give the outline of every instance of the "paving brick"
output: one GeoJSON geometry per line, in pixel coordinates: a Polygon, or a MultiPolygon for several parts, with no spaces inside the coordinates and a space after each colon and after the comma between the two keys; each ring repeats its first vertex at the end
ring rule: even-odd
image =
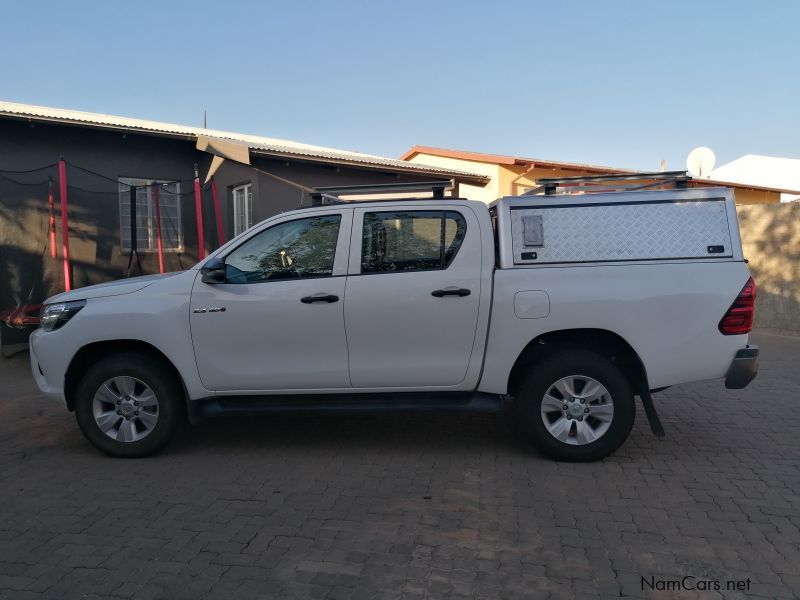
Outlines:
{"type": "Polygon", "coordinates": [[[668,435],[661,442],[651,435],[641,410],[628,443],[615,456],[594,464],[554,463],[538,455],[510,431],[504,416],[355,416],[209,420],[185,432],[160,455],[142,460],[113,460],[98,453],[81,438],[71,414],[37,394],[24,356],[0,363],[0,600],[144,599],[155,600],[310,598],[386,599],[403,598],[545,598],[684,597],[677,593],[642,590],[642,577],[669,580],[689,575],[699,579],[752,580],[746,595],[725,594],[726,598],[797,598],[800,585],[800,418],[795,406],[800,385],[800,339],[758,333],[755,337],[763,352],[760,376],[745,391],[726,390],[720,381],[677,386],[654,396],[668,435]],[[760,407],[764,397],[781,417],[780,428],[760,407]]]}

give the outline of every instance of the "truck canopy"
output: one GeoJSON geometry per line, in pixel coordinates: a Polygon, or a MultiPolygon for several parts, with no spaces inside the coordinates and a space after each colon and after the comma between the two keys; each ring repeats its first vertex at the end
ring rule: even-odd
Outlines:
{"type": "Polygon", "coordinates": [[[496,219],[499,239],[512,241],[500,244],[500,268],[532,265],[613,262],[680,260],[742,260],[733,194],[726,188],[706,188],[568,195],[522,196],[500,199],[490,206],[496,219]]]}

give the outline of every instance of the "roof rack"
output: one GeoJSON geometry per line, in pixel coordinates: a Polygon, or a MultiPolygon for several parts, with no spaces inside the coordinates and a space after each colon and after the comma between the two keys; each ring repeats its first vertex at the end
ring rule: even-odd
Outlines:
{"type": "Polygon", "coordinates": [[[676,189],[684,189],[692,178],[686,171],[669,171],[667,172],[644,172],[629,174],[608,175],[556,178],[545,178],[537,180],[539,187],[529,190],[521,195],[523,196],[540,194],[549,195],[555,195],[559,188],[569,188],[563,193],[588,192],[632,191],[673,184],[676,189]],[[631,184],[607,185],[617,182],[633,182],[640,182],[631,184]],[[644,180],[652,180],[645,184],[639,183],[644,180]]]}
{"type": "MultiPolygon", "coordinates": [[[[317,187],[310,193],[313,205],[346,203],[351,202],[358,202],[361,200],[342,200],[340,196],[347,195],[400,193],[411,192],[432,192],[434,199],[445,199],[445,190],[450,190],[454,188],[453,180],[437,181],[406,183],[374,184],[343,186],[337,186],[317,187]]],[[[397,200],[397,198],[391,198],[385,200],[397,200]]],[[[431,198],[424,198],[425,201],[431,198]]]]}

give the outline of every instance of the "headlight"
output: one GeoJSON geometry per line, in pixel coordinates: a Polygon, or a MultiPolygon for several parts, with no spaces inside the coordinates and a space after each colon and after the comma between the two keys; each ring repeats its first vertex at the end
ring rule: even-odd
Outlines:
{"type": "Polygon", "coordinates": [[[79,301],[61,302],[45,305],[40,315],[40,327],[45,331],[52,331],[58,329],[68,322],[72,317],[86,305],[86,300],[77,300],[79,301]]]}

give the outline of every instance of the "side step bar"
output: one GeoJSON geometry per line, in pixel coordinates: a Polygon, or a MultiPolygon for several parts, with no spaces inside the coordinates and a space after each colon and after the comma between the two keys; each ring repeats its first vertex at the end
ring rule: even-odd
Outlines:
{"type": "Polygon", "coordinates": [[[206,398],[190,403],[190,417],[192,421],[199,417],[207,417],[231,415],[248,416],[270,414],[287,414],[308,413],[312,414],[415,413],[452,413],[457,412],[490,413],[502,411],[505,405],[503,396],[478,392],[474,393],[393,393],[377,394],[363,393],[307,395],[219,396],[206,398]]]}

